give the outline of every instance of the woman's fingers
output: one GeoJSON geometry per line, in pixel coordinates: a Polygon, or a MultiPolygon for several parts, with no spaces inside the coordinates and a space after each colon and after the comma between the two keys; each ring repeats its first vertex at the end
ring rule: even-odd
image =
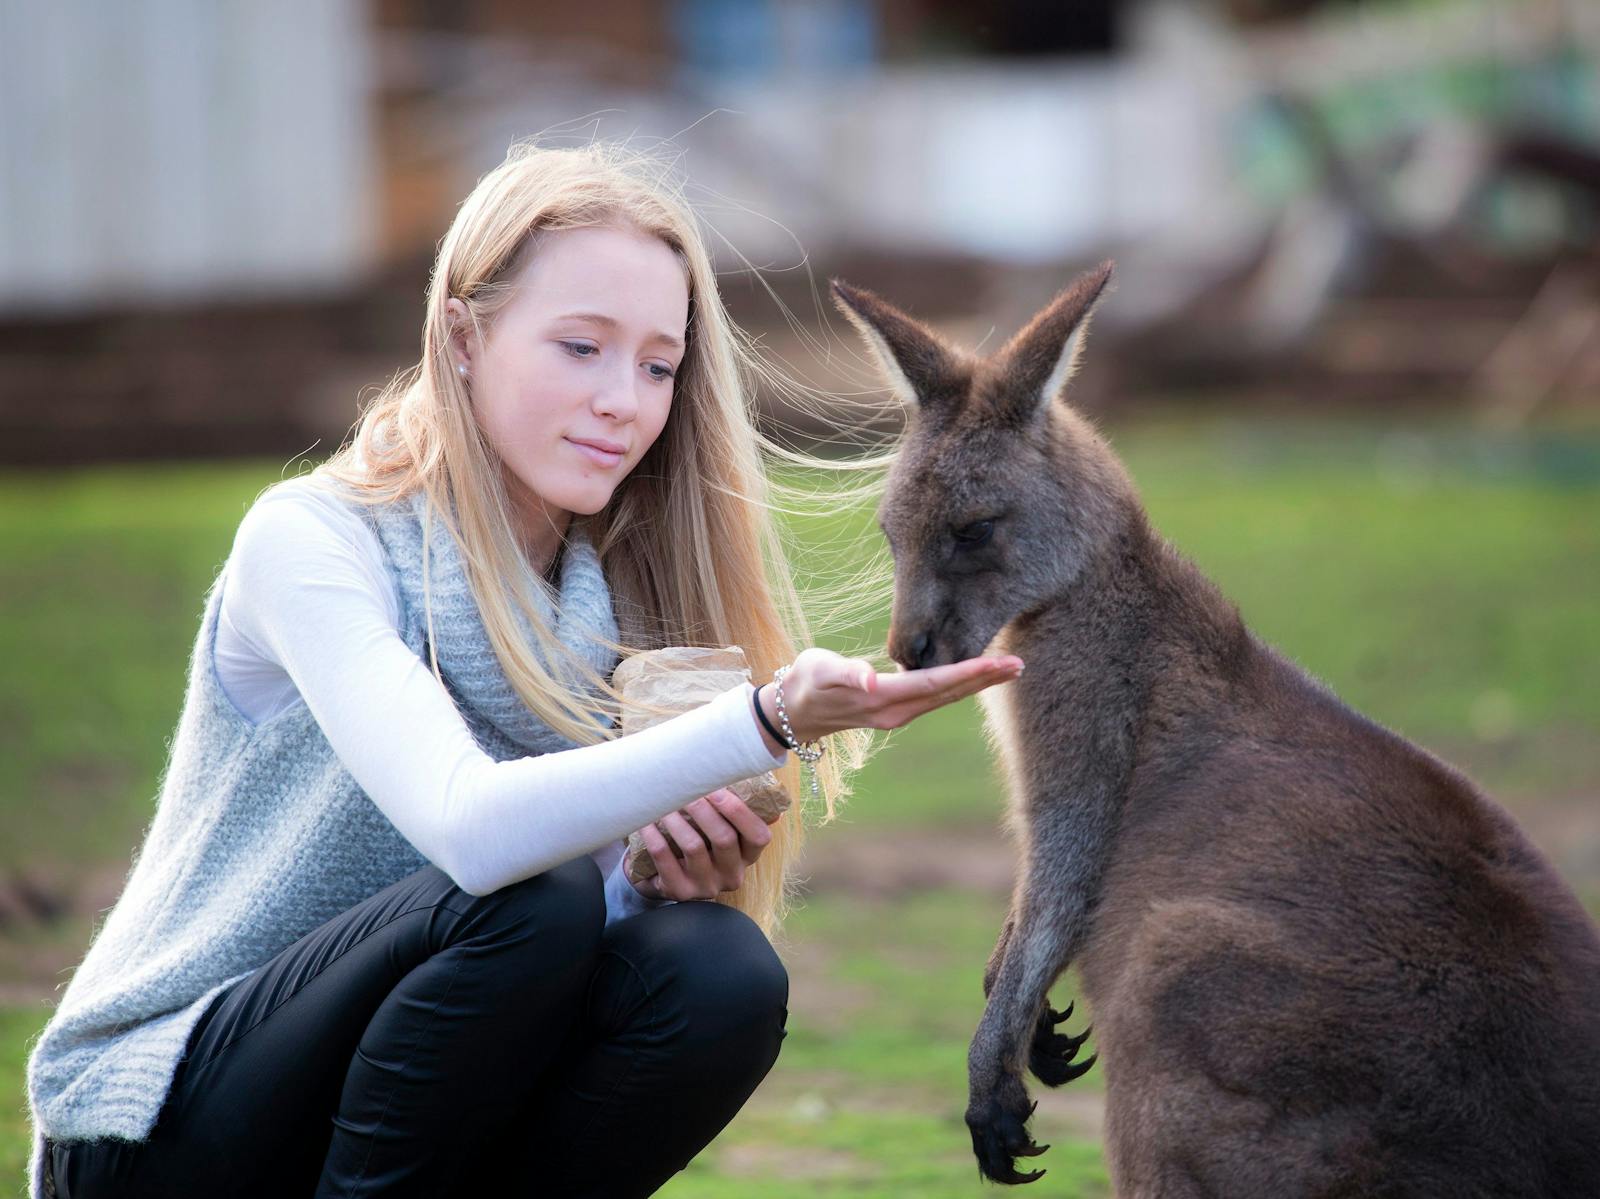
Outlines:
{"type": "Polygon", "coordinates": [[[686,805],[682,812],[688,817],[707,843],[713,863],[722,868],[728,861],[739,858],[739,831],[712,803],[709,797],[701,797],[686,805]]]}
{"type": "Polygon", "coordinates": [[[681,848],[681,840],[691,840],[695,837],[692,827],[683,821],[685,828],[669,838],[660,826],[665,820],[641,829],[641,834],[656,866],[656,897],[681,901],[697,900],[714,897],[715,892],[703,877],[705,862],[701,862],[699,866],[691,865],[687,856],[680,857],[674,846],[681,848]]]}
{"type": "Polygon", "coordinates": [[[673,861],[662,870],[664,886],[669,897],[679,901],[709,898],[715,894],[709,881],[709,856],[704,843],[694,831],[692,826],[677,813],[672,813],[658,821],[656,827],[675,845],[682,856],[674,856],[673,861]]]}
{"type": "Polygon", "coordinates": [[[839,657],[831,660],[825,683],[870,693],[874,689],[877,673],[872,664],[864,659],[839,657]]]}
{"type": "Polygon", "coordinates": [[[722,789],[707,797],[714,807],[736,831],[742,860],[745,865],[753,864],[773,838],[770,828],[737,794],[728,789],[722,789]]]}
{"type": "Polygon", "coordinates": [[[674,853],[671,844],[659,828],[652,824],[639,831],[657,871],[654,881],[655,898],[685,899],[689,897],[690,883],[682,865],[674,853]]]}
{"type": "Polygon", "coordinates": [[[1020,674],[1021,661],[1012,655],[1000,658],[975,658],[928,669],[878,675],[871,699],[858,706],[844,722],[845,727],[861,726],[887,728],[897,728],[920,715],[999,683],[1013,680],[1020,674]]]}
{"type": "Polygon", "coordinates": [[[745,866],[755,861],[771,839],[771,831],[734,792],[725,788],[694,801],[639,831],[657,869],[656,896],[681,900],[707,900],[742,886],[745,866]],[[681,859],[673,853],[673,845],[682,853],[681,859]]]}
{"type": "Polygon", "coordinates": [[[1022,662],[1018,657],[1008,655],[1000,658],[980,657],[929,668],[879,676],[878,697],[888,702],[938,696],[947,693],[966,693],[1015,676],[1022,662]]]}
{"type": "Polygon", "coordinates": [[[698,888],[693,898],[710,900],[722,891],[736,889],[742,882],[743,863],[739,853],[737,833],[702,798],[677,812],[671,813],[661,819],[662,826],[683,851],[685,872],[698,888]],[[696,826],[702,820],[709,826],[703,834],[696,826]],[[694,814],[695,821],[691,822],[686,813],[694,814]]]}
{"type": "MultiPolygon", "coordinates": [[[[750,859],[746,857],[741,831],[712,800],[709,795],[691,802],[683,810],[709,844],[714,879],[719,892],[735,890],[742,886],[744,867],[750,859]]],[[[718,792],[739,805],[743,804],[732,793],[725,790],[718,792]]]]}
{"type": "Polygon", "coordinates": [[[877,696],[881,708],[896,704],[908,704],[920,713],[975,693],[989,686],[1014,679],[1020,674],[1020,659],[976,659],[928,670],[882,676],[877,696]]]}

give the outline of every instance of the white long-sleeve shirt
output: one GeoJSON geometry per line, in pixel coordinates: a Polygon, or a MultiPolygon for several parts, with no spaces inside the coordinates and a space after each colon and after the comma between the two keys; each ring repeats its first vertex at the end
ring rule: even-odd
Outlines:
{"type": "Polygon", "coordinates": [[[372,529],[340,501],[309,478],[275,488],[250,509],[238,527],[219,609],[214,663],[221,687],[240,712],[256,725],[303,701],[352,777],[410,843],[469,893],[482,895],[588,852],[606,877],[607,924],[652,906],[626,879],[621,866],[626,834],[718,788],[783,764],[788,754],[772,755],[754,718],[748,682],[725,692],[701,707],[622,739],[498,763],[479,748],[449,695],[401,637],[399,595],[372,529]]]}

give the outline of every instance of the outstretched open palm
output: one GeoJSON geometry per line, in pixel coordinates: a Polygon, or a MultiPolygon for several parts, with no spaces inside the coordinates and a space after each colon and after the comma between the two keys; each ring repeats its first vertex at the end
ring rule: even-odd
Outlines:
{"type": "Polygon", "coordinates": [[[849,728],[897,729],[922,714],[991,686],[1017,678],[1024,665],[1017,656],[979,657],[925,669],[880,673],[865,659],[848,658],[816,646],[799,653],[783,683],[785,702],[797,737],[805,741],[849,728]]]}

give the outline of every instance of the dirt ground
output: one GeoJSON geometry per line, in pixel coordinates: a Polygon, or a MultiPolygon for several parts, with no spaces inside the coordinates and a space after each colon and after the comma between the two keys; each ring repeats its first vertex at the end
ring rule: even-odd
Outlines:
{"type": "Polygon", "coordinates": [[[1010,895],[1015,854],[998,829],[990,825],[967,825],[905,830],[861,829],[835,824],[813,834],[798,872],[808,893],[844,892],[863,899],[889,899],[917,890],[952,888],[1002,896],[1010,895]]]}

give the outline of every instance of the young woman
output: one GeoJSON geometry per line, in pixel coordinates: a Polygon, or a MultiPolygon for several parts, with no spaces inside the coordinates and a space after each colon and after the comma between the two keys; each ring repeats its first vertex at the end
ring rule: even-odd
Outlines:
{"type": "Polygon", "coordinates": [[[207,599],[156,813],[127,881],[28,1060],[35,1196],[648,1195],[721,1131],[773,1064],[783,1035],[788,978],[768,942],[803,826],[800,806],[770,829],[726,785],[779,767],[801,797],[788,747],[810,760],[831,733],[835,750],[817,762],[829,812],[871,734],[1015,675],[1019,661],[978,659],[933,670],[878,674],[868,662],[812,648],[776,535],[738,348],[694,216],[658,170],[613,148],[518,148],[469,195],[441,245],[427,301],[421,361],[366,410],[349,445],[311,474],[273,486],[247,512],[207,599]],[[673,644],[743,646],[759,680],[640,733],[618,739],[611,671],[622,654],[673,644]],[[658,873],[638,886],[622,871],[623,837],[640,829],[658,873]]]}

